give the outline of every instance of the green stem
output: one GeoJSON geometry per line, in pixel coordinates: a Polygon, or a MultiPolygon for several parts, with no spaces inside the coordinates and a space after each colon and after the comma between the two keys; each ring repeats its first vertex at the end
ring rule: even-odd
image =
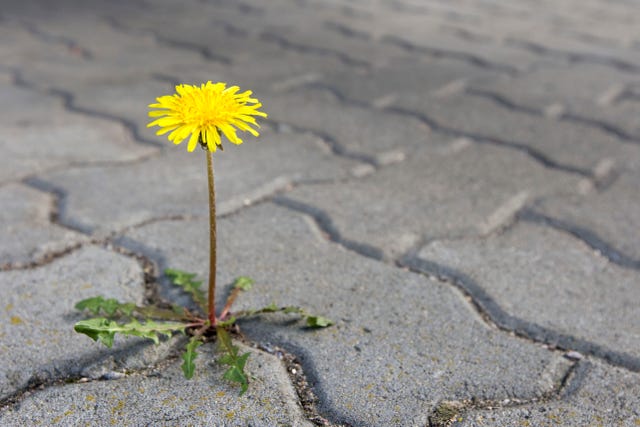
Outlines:
{"type": "Polygon", "coordinates": [[[212,326],[215,326],[217,321],[215,313],[215,297],[216,275],[216,218],[215,195],[215,191],[213,165],[213,155],[211,151],[206,150],[208,179],[209,197],[210,240],[210,265],[209,278],[208,301],[208,314],[209,320],[212,326]]]}

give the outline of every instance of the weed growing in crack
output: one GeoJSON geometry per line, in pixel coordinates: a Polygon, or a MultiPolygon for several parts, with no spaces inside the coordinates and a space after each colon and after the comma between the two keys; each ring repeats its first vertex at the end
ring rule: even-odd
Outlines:
{"type": "Polygon", "coordinates": [[[321,328],[330,326],[334,322],[326,318],[309,314],[300,307],[271,305],[256,309],[232,312],[232,305],[240,293],[251,289],[254,280],[244,276],[238,277],[234,282],[232,291],[219,315],[215,311],[216,265],[216,209],[213,164],[213,154],[218,148],[223,149],[221,135],[234,144],[241,144],[242,140],[236,135],[236,130],[247,131],[254,136],[260,135],[252,126],[259,127],[254,116],[267,117],[266,113],[258,110],[262,106],[257,99],[251,98],[252,91],[239,92],[240,88],[236,86],[226,87],[225,83],[211,83],[210,81],[199,86],[182,84],[176,86],[176,94],[159,97],[150,107],[156,109],[149,112],[149,116],[156,118],[147,127],[159,126],[158,135],[169,133],[168,139],[177,145],[189,137],[187,149],[192,152],[199,144],[206,153],[209,196],[210,236],[210,269],[207,296],[201,288],[203,281],[198,281],[195,274],[168,268],[164,273],[174,286],[178,286],[189,295],[197,308],[196,312],[177,305],[161,306],[157,305],[143,306],[97,296],[78,302],[76,308],[96,316],[76,323],[74,329],[111,348],[116,334],[147,338],[159,344],[161,337],[169,337],[178,332],[191,336],[182,355],[182,371],[188,380],[194,375],[198,347],[210,337],[215,337],[223,354],[217,361],[228,367],[222,378],[240,384],[241,395],[248,389],[249,379],[244,369],[250,353],[239,354],[238,349],[232,342],[230,332],[238,319],[268,313],[296,314],[305,318],[308,327],[321,328]]]}

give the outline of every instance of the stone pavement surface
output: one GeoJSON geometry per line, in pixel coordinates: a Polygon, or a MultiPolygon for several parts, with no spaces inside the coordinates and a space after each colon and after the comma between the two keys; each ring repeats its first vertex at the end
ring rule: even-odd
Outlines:
{"type": "Polygon", "coordinates": [[[640,24],[640,3],[629,0],[269,0],[63,0],[0,1],[0,228],[0,425],[152,425],[547,426],[640,426],[640,24]],[[253,90],[269,114],[259,139],[217,153],[219,281],[227,293],[234,277],[247,274],[257,285],[237,303],[242,309],[269,304],[298,305],[337,320],[332,328],[312,331],[290,318],[274,316],[242,321],[235,343],[252,354],[247,367],[252,379],[248,393],[240,398],[236,387],[222,379],[213,342],[201,347],[195,379],[182,378],[179,354],[184,338],[177,336],[156,346],[138,339],[118,340],[111,350],[73,332],[73,324],[83,316],[72,308],[77,300],[98,294],[136,302],[187,301],[160,274],[168,266],[208,276],[207,199],[204,156],[176,147],[146,128],[147,105],[179,84],[207,81],[228,81],[253,90]]]}

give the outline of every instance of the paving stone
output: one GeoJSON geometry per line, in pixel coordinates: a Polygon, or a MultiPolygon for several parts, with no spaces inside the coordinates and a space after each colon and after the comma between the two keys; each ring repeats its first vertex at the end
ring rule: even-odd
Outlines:
{"type": "MultiPolygon", "coordinates": [[[[141,267],[133,260],[93,246],[88,246],[49,264],[32,269],[0,272],[0,285],[3,296],[2,309],[0,315],[0,398],[4,399],[31,384],[79,375],[87,367],[101,363],[110,358],[122,361],[131,352],[132,346],[140,350],[139,340],[120,341],[116,343],[113,350],[109,350],[104,346],[74,332],[73,325],[83,317],[73,307],[77,301],[100,294],[121,300],[141,303],[143,298],[143,273],[141,267]]],[[[121,366],[133,366],[137,363],[122,363],[121,366]]]]}
{"type": "Polygon", "coordinates": [[[184,379],[179,360],[174,359],[170,365],[157,368],[147,375],[132,374],[117,380],[58,385],[30,394],[17,405],[0,409],[0,422],[4,425],[114,425],[217,425],[222,426],[277,425],[304,426],[312,425],[305,418],[297,402],[297,397],[282,363],[275,357],[240,344],[240,351],[252,353],[246,367],[253,377],[250,388],[244,396],[238,397],[238,388],[221,379],[224,368],[215,361],[214,344],[207,344],[199,348],[195,376],[190,380],[184,379]]]}
{"type": "MultiPolygon", "coordinates": [[[[419,258],[445,267],[465,276],[467,280],[486,291],[506,313],[547,329],[539,332],[540,338],[553,342],[559,340],[562,347],[598,354],[624,364],[638,364],[640,357],[640,346],[637,338],[640,333],[640,323],[636,314],[640,301],[636,289],[639,276],[638,272],[616,266],[570,235],[552,228],[528,223],[520,223],[502,235],[490,237],[484,240],[471,239],[452,241],[434,241],[424,246],[418,254],[419,258]],[[559,333],[568,336],[561,339],[559,333]]],[[[513,322],[500,312],[494,314],[506,323],[513,322]]],[[[529,326],[529,331],[534,331],[537,327],[529,326]]]]}
{"type": "Polygon", "coordinates": [[[0,182],[16,181],[48,170],[82,164],[135,160],[151,154],[156,150],[152,147],[133,143],[130,134],[122,124],[85,115],[70,113],[64,110],[57,98],[37,92],[0,83],[0,99],[7,100],[6,106],[11,102],[11,108],[4,108],[0,123],[3,127],[3,133],[0,139],[0,148],[5,153],[0,161],[0,182]]]}
{"type": "Polygon", "coordinates": [[[605,157],[623,157],[625,144],[616,137],[599,129],[568,122],[552,120],[512,110],[501,106],[491,100],[463,95],[448,97],[435,102],[427,97],[406,95],[397,105],[399,108],[424,114],[446,129],[462,132],[478,138],[491,138],[520,145],[534,151],[544,157],[551,163],[555,162],[565,168],[581,170],[586,173],[605,157]]]}
{"type": "Polygon", "coordinates": [[[401,106],[405,95],[418,94],[424,96],[444,96],[464,88],[463,83],[476,79],[480,80],[488,78],[494,74],[482,68],[449,59],[431,59],[427,60],[415,58],[394,61],[393,65],[377,67],[364,74],[338,72],[322,76],[317,79],[347,99],[370,104],[381,108],[396,103],[401,106]]]}
{"type": "Polygon", "coordinates": [[[147,128],[147,124],[151,121],[148,115],[148,105],[154,103],[158,97],[175,93],[175,86],[167,82],[162,82],[145,78],[133,80],[129,79],[125,81],[110,81],[87,84],[77,84],[69,86],[69,90],[73,97],[73,106],[78,109],[110,117],[127,124],[135,130],[137,138],[152,144],[161,145],[163,141],[155,135],[157,128],[147,128]]]}
{"type": "MultiPolygon", "coordinates": [[[[242,331],[253,340],[283,346],[299,356],[320,400],[320,411],[334,421],[362,425],[425,425],[428,412],[439,399],[534,397],[550,391],[565,372],[568,364],[565,360],[535,344],[510,337],[486,326],[468,302],[451,287],[355,254],[324,240],[306,217],[265,203],[218,221],[219,259],[218,282],[227,285],[235,276],[248,275],[256,280],[255,288],[241,296],[238,308],[258,307],[272,303],[303,306],[311,312],[329,316],[338,322],[333,328],[313,331],[282,317],[242,323],[242,331]]],[[[149,255],[163,267],[169,266],[199,273],[204,278],[207,267],[207,220],[157,222],[128,232],[123,244],[149,255]]],[[[227,286],[217,293],[224,296],[227,286]]]]}
{"type": "Polygon", "coordinates": [[[552,66],[546,66],[515,76],[503,76],[493,79],[487,79],[471,85],[505,97],[517,104],[543,112],[545,108],[553,104],[559,103],[566,107],[570,113],[584,104],[591,104],[595,106],[602,101],[602,96],[614,86],[632,82],[636,79],[633,74],[625,73],[601,64],[556,64],[552,66]]]}
{"type": "MultiPolygon", "coordinates": [[[[208,211],[208,194],[206,180],[206,164],[204,152],[200,150],[188,153],[184,144],[178,147],[169,147],[163,154],[133,165],[97,167],[69,170],[42,175],[43,185],[51,185],[65,193],[65,203],[61,218],[62,222],[86,231],[102,232],[116,230],[151,219],[179,215],[206,215],[208,211]]],[[[277,133],[264,128],[258,141],[247,135],[245,145],[237,147],[227,143],[227,150],[215,152],[215,167],[218,213],[222,215],[281,190],[297,182],[338,179],[350,176],[350,170],[359,163],[348,160],[336,158],[312,135],[277,133]]]]}
{"type": "Polygon", "coordinates": [[[534,53],[543,58],[590,64],[597,63],[603,63],[617,69],[637,73],[640,68],[640,54],[624,46],[600,46],[591,42],[586,42],[581,40],[562,38],[555,35],[542,34],[542,32],[530,32],[525,35],[514,34],[509,39],[509,45],[534,53]]]}
{"type": "MultiPolygon", "coordinates": [[[[0,250],[13,264],[43,262],[47,251],[63,250],[79,235],[49,223],[52,194],[60,195],[59,215],[64,224],[98,235],[119,230],[118,243],[152,258],[159,266],[190,269],[207,278],[207,202],[204,163],[147,130],[147,105],[179,82],[226,81],[254,91],[274,122],[267,122],[257,146],[239,159],[231,146],[216,164],[220,225],[219,282],[225,295],[234,276],[248,275],[258,279],[253,291],[242,296],[240,308],[277,303],[301,305],[338,320],[331,330],[311,331],[282,317],[242,322],[242,329],[253,341],[283,346],[301,358],[307,377],[320,399],[320,412],[332,421],[361,425],[428,425],[428,416],[444,399],[478,404],[464,422],[489,425],[566,421],[568,425],[637,423],[637,375],[602,364],[599,360],[639,370],[636,287],[638,254],[635,194],[640,169],[639,120],[640,14],[633,2],[592,0],[455,0],[270,0],[157,0],[151,3],[121,0],[28,0],[4,4],[0,13],[0,97],[4,155],[0,161],[0,220],[14,233],[0,250]],[[477,302],[501,326],[549,343],[544,347],[489,326],[457,288],[379,261],[413,253],[414,267],[462,274],[477,302]],[[579,362],[546,349],[555,344],[587,355],[579,362]],[[290,193],[255,207],[240,207],[298,186],[290,193]],[[557,399],[554,391],[565,381],[569,365],[576,368],[557,399]],[[375,259],[363,258],[326,238],[375,259]],[[160,149],[131,141],[155,143],[160,149]]],[[[0,424],[79,424],[130,420],[130,424],[304,424],[289,382],[278,360],[255,351],[249,364],[256,379],[247,400],[239,400],[214,363],[204,377],[185,383],[173,355],[175,339],[156,347],[136,341],[121,341],[113,352],[71,332],[74,301],[100,292],[82,287],[88,281],[116,297],[142,299],[142,271],[133,261],[102,249],[86,246],[41,267],[0,272],[0,282],[9,295],[0,345],[0,400],[41,382],[48,388],[20,398],[21,406],[3,407],[0,424]],[[64,326],[47,342],[40,324],[21,334],[31,320],[64,326]],[[51,380],[121,378],[117,381],[51,385],[51,380]],[[50,303],[51,294],[77,289],[83,295],[50,303]],[[198,401],[195,415],[188,415],[193,388],[209,400],[198,401]],[[160,376],[153,370],[126,376],[121,372],[159,363],[160,376]]],[[[187,299],[161,282],[161,295],[180,303],[187,299]]],[[[208,345],[197,362],[206,368],[214,362],[208,345]]]]}
{"type": "Polygon", "coordinates": [[[437,25],[424,25],[430,19],[423,13],[388,13],[388,11],[382,11],[370,21],[345,20],[344,24],[352,26],[355,30],[368,33],[373,32],[374,37],[381,39],[388,43],[402,47],[413,54],[437,57],[447,57],[454,58],[505,73],[515,72],[519,70],[526,70],[541,59],[536,55],[523,49],[518,49],[508,45],[497,43],[472,43],[465,39],[439,31],[437,25]]]}
{"type": "MultiPolygon", "coordinates": [[[[25,18],[37,31],[45,35],[45,39],[54,42],[61,40],[68,40],[77,44],[79,48],[85,49],[89,56],[88,60],[99,63],[106,63],[119,69],[118,74],[144,73],[148,70],[158,70],[167,65],[167,58],[171,57],[171,61],[180,62],[188,61],[206,64],[200,53],[196,52],[191,49],[178,49],[158,43],[151,35],[146,36],[139,34],[131,35],[119,28],[115,28],[105,18],[100,19],[95,16],[86,16],[65,8],[65,13],[60,13],[57,19],[42,19],[32,20],[25,18]]],[[[97,14],[102,6],[98,5],[98,9],[92,12],[97,14]]],[[[126,13],[124,9],[120,8],[119,13],[126,13]]]]}
{"type": "Polygon", "coordinates": [[[581,368],[583,372],[575,385],[570,385],[571,390],[560,399],[542,403],[525,405],[513,408],[503,408],[489,411],[475,410],[465,414],[463,422],[455,425],[468,427],[475,426],[504,425],[537,426],[583,426],[587,425],[602,426],[629,426],[640,425],[640,375],[625,370],[607,366],[597,362],[588,362],[581,368]]]}
{"type": "Polygon", "coordinates": [[[61,100],[54,96],[50,96],[41,91],[20,87],[12,83],[13,79],[7,76],[0,83],[0,97],[6,104],[11,103],[11,108],[4,108],[3,113],[0,117],[0,122],[4,126],[16,125],[20,123],[29,123],[35,121],[35,119],[46,119],[52,111],[60,113],[63,108],[61,100]]]}
{"type": "MultiPolygon", "coordinates": [[[[38,57],[42,63],[54,60],[64,60],[70,62],[75,62],[82,59],[81,55],[76,51],[71,50],[68,45],[61,43],[48,43],[29,30],[29,26],[24,23],[21,19],[5,19],[0,22],[0,36],[3,40],[0,44],[0,52],[3,58],[2,68],[10,69],[13,71],[22,67],[25,63],[29,63],[38,57]]],[[[10,4],[3,8],[3,14],[6,13],[6,8],[11,8],[10,4]]]]}
{"type": "Polygon", "coordinates": [[[290,126],[311,130],[321,135],[326,135],[348,153],[353,153],[363,155],[379,164],[384,162],[384,154],[390,152],[399,152],[409,155],[419,149],[442,150],[449,141],[441,135],[431,133],[429,128],[418,120],[414,118],[349,104],[345,104],[328,91],[299,89],[282,95],[270,94],[265,95],[264,103],[269,106],[270,119],[290,126]]]}
{"type": "MultiPolygon", "coordinates": [[[[640,269],[640,219],[638,214],[640,210],[640,203],[635,195],[640,184],[640,170],[633,172],[623,170],[618,179],[608,188],[603,191],[590,192],[586,197],[575,196],[570,198],[549,198],[536,207],[536,211],[540,212],[566,223],[567,228],[574,227],[582,229],[584,237],[589,239],[588,232],[594,233],[605,243],[629,258],[631,263],[633,259],[640,269]]],[[[592,243],[597,246],[595,238],[592,243]]]]}
{"type": "Polygon", "coordinates": [[[344,240],[371,245],[391,257],[399,256],[423,240],[483,235],[488,234],[510,223],[515,213],[527,203],[545,194],[563,194],[575,191],[578,180],[573,176],[544,168],[521,153],[485,145],[459,144],[463,141],[452,141],[450,151],[435,156],[433,151],[416,152],[399,167],[386,168],[368,178],[339,185],[320,185],[299,187],[286,195],[287,199],[310,205],[309,210],[318,209],[328,214],[332,226],[344,240]]]}
{"type": "MultiPolygon", "coordinates": [[[[637,121],[638,114],[640,114],[640,104],[635,97],[626,97],[623,93],[619,100],[614,100],[612,105],[601,107],[599,105],[587,104],[580,105],[574,108],[575,114],[577,116],[603,123],[616,131],[621,132],[633,140],[632,143],[636,146],[640,146],[640,126],[637,121]]],[[[615,91],[617,87],[610,88],[615,91]]],[[[606,92],[603,97],[608,95],[606,92]]]]}
{"type": "Polygon", "coordinates": [[[549,114],[554,106],[560,108],[558,116],[582,124],[593,127],[602,126],[627,135],[637,140],[640,139],[640,130],[636,119],[640,113],[640,104],[627,94],[633,93],[634,84],[637,80],[636,75],[601,64],[572,64],[544,67],[516,77],[503,76],[495,79],[488,79],[471,83],[474,87],[489,95],[496,94],[510,102],[539,114],[549,114]]]}
{"type": "Polygon", "coordinates": [[[50,222],[51,209],[53,209],[53,196],[19,184],[8,184],[0,188],[0,204],[3,208],[0,212],[0,226],[2,230],[3,244],[0,248],[0,266],[27,264],[40,261],[46,258],[48,254],[60,252],[76,245],[86,240],[85,236],[54,224],[50,222]]]}

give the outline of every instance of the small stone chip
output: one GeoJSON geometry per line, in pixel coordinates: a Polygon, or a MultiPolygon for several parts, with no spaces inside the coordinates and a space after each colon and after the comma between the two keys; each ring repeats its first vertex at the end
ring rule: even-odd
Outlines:
{"type": "Polygon", "coordinates": [[[563,356],[566,358],[570,360],[579,361],[577,360],[581,360],[585,357],[580,352],[574,351],[569,351],[563,356]]]}

